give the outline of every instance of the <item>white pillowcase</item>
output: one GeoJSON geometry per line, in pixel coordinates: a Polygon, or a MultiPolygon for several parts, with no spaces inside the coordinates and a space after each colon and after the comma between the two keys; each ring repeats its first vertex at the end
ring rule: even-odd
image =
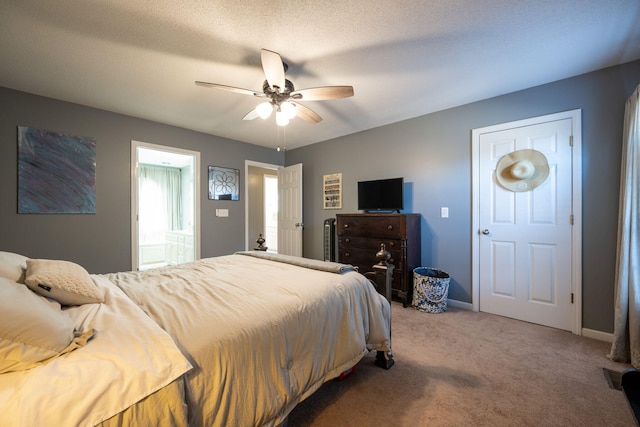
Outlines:
{"type": "Polygon", "coordinates": [[[27,257],[17,254],[9,252],[4,252],[0,251],[0,276],[8,279],[13,282],[24,283],[27,257]]]}
{"type": "Polygon", "coordinates": [[[26,261],[27,267],[25,283],[30,289],[39,294],[57,301],[63,305],[80,305],[90,303],[104,303],[104,294],[96,285],[86,270],[81,266],[72,262],[59,260],[30,259],[26,261]]]}
{"type": "Polygon", "coordinates": [[[92,332],[87,336],[76,339],[74,332],[74,322],[61,308],[52,306],[44,299],[34,293],[25,286],[2,277],[0,281],[0,374],[8,372],[30,369],[46,361],[84,345],[92,332]]]}

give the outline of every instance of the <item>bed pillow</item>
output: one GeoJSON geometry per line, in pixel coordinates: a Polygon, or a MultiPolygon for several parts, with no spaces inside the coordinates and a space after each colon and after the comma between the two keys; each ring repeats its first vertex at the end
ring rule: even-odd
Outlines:
{"type": "Polygon", "coordinates": [[[75,341],[74,324],[72,320],[60,307],[56,308],[22,284],[17,283],[4,278],[0,278],[0,374],[8,372],[30,369],[37,365],[79,347],[75,341]]]}
{"type": "Polygon", "coordinates": [[[104,296],[102,292],[95,284],[87,271],[81,266],[72,262],[59,260],[35,259],[26,260],[27,266],[25,283],[30,289],[39,294],[57,301],[63,305],[80,305],[90,303],[104,303],[104,296]]]}
{"type": "Polygon", "coordinates": [[[24,283],[27,257],[17,254],[9,252],[4,252],[0,251],[0,276],[8,279],[13,282],[24,283]]]}

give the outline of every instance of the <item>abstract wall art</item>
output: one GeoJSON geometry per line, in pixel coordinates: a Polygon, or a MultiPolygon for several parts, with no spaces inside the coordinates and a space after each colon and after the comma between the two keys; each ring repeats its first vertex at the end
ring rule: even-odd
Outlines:
{"type": "Polygon", "coordinates": [[[209,199],[214,200],[239,200],[239,170],[235,169],[213,166],[209,166],[208,170],[209,190],[209,199]]]}
{"type": "Polygon", "coordinates": [[[96,168],[96,138],[76,136],[32,128],[19,126],[18,131],[18,214],[96,214],[95,178],[96,168]]]}

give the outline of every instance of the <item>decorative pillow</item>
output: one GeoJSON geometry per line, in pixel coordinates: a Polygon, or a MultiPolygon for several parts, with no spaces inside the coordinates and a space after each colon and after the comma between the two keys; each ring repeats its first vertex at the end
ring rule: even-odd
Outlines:
{"type": "Polygon", "coordinates": [[[85,344],[88,337],[76,338],[72,319],[58,307],[57,309],[23,285],[0,277],[0,374],[8,372],[30,369],[48,360],[68,352],[85,344]]]}
{"type": "Polygon", "coordinates": [[[26,261],[27,265],[25,284],[35,292],[46,297],[54,299],[63,305],[80,305],[90,303],[104,303],[104,296],[102,292],[93,281],[89,274],[82,266],[68,261],[39,259],[30,259],[26,261]]]}
{"type": "Polygon", "coordinates": [[[13,282],[24,283],[27,257],[17,254],[9,252],[0,252],[0,276],[8,279],[13,282]]]}

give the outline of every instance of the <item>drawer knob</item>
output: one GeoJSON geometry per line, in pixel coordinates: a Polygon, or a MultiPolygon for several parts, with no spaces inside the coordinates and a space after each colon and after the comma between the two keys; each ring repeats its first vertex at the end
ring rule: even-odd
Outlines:
{"type": "Polygon", "coordinates": [[[391,264],[395,264],[395,260],[392,258],[390,258],[388,262],[391,264]]]}
{"type": "Polygon", "coordinates": [[[350,257],[350,253],[346,252],[345,252],[344,256],[346,257],[350,257]]]}
{"type": "Polygon", "coordinates": [[[393,242],[389,242],[389,246],[392,247],[396,246],[395,245],[395,243],[393,242]]]}
{"type": "Polygon", "coordinates": [[[346,238],[345,241],[346,243],[350,243],[350,239],[348,238],[346,238]]]}
{"type": "Polygon", "coordinates": [[[349,224],[344,224],[343,228],[344,227],[345,228],[349,228],[349,224]]]}
{"type": "Polygon", "coordinates": [[[388,225],[387,228],[389,230],[393,230],[393,226],[392,225],[388,225]]]}

